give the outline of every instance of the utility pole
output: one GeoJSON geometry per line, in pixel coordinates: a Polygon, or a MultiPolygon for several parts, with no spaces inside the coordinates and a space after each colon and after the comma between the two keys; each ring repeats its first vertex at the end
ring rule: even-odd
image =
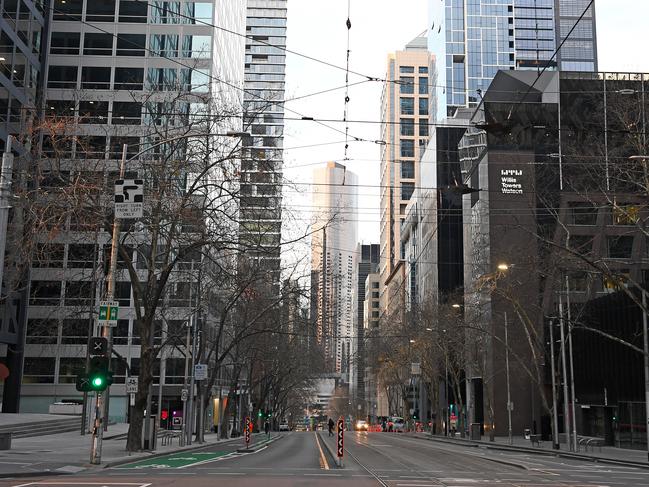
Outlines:
{"type": "MultiPolygon", "coordinates": [[[[109,389],[105,389],[104,393],[97,393],[97,402],[95,410],[95,423],[93,428],[90,461],[91,464],[101,464],[101,456],[104,426],[102,422],[107,424],[108,412],[107,404],[109,396],[109,389]]],[[[116,265],[120,230],[120,220],[114,215],[111,248],[111,257],[109,271],[107,278],[107,300],[112,301],[114,297],[116,265]]],[[[107,339],[107,355],[110,365],[110,359],[112,352],[112,329],[108,326],[102,326],[102,336],[107,339]]],[[[120,168],[120,180],[124,177],[127,149],[127,145],[124,143],[120,168]]]]}
{"type": "Polygon", "coordinates": [[[188,419],[187,432],[187,438],[186,445],[192,445],[192,439],[194,420],[194,398],[195,376],[195,361],[197,345],[197,320],[193,309],[192,312],[191,318],[192,328],[192,347],[190,371],[190,379],[187,412],[188,419]]]}
{"type": "Polygon", "coordinates": [[[565,277],[566,287],[566,300],[567,310],[568,332],[569,357],[570,359],[570,377],[571,385],[572,407],[571,417],[572,425],[572,439],[573,451],[577,451],[576,411],[576,399],[575,392],[574,371],[573,352],[572,341],[572,325],[571,320],[570,297],[569,278],[567,273],[565,277]]]}
{"type": "Polygon", "coordinates": [[[560,448],[558,438],[558,415],[557,408],[556,385],[555,359],[554,348],[554,324],[553,320],[550,320],[550,343],[551,363],[552,385],[553,414],[553,449],[557,450],[560,448]]]}
{"type": "Polygon", "coordinates": [[[569,399],[568,392],[568,383],[566,362],[565,343],[563,308],[562,298],[560,292],[559,297],[560,330],[561,346],[562,372],[563,378],[563,393],[564,425],[564,431],[566,435],[567,444],[569,449],[572,450],[572,445],[569,421],[568,403],[569,399]]]}
{"type": "MultiPolygon", "coordinates": [[[[643,335],[644,367],[645,393],[645,404],[647,432],[649,436],[649,348],[648,325],[647,296],[647,291],[641,288],[642,296],[643,318],[643,335]]],[[[649,441],[647,441],[648,455],[648,462],[649,460],[649,441]]]]}
{"type": "Polygon", "coordinates": [[[509,444],[512,445],[513,443],[512,430],[512,423],[511,410],[512,412],[510,385],[510,377],[509,358],[508,335],[508,320],[507,313],[505,310],[504,317],[504,333],[506,352],[505,358],[506,360],[506,375],[507,397],[508,425],[508,436],[509,444]]]}

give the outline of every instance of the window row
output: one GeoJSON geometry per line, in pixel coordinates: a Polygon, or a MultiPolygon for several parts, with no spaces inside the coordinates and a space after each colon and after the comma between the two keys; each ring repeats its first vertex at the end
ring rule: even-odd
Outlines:
{"type": "Polygon", "coordinates": [[[96,0],[84,2],[83,0],[55,0],[53,10],[53,20],[65,21],[106,22],[135,23],[172,24],[191,24],[212,23],[213,17],[213,4],[208,2],[180,2],[152,1],[149,10],[149,2],[129,0],[96,0]]]}
{"type": "MultiPolygon", "coordinates": [[[[415,136],[415,119],[402,118],[399,123],[400,127],[400,136],[415,136]]],[[[420,119],[418,122],[418,135],[426,138],[429,134],[429,125],[427,119],[420,119]]]]}
{"type": "MultiPolygon", "coordinates": [[[[607,235],[603,244],[606,247],[600,253],[611,259],[631,259],[633,255],[634,245],[636,238],[632,235],[607,235]]],[[[585,255],[592,253],[596,239],[595,235],[571,235],[568,244],[570,249],[580,254],[585,255]]],[[[644,242],[645,248],[642,257],[649,260],[649,238],[645,237],[644,242]]],[[[638,244],[640,246],[643,238],[637,238],[638,244]]]]}
{"type": "Polygon", "coordinates": [[[415,82],[415,77],[401,76],[399,80],[401,94],[414,94],[415,90],[415,85],[419,86],[418,87],[418,94],[423,95],[428,94],[428,77],[419,77],[417,82],[415,82]]]}
{"type": "Polygon", "coordinates": [[[84,89],[140,91],[144,89],[148,91],[182,91],[199,93],[208,91],[211,80],[211,76],[209,68],[192,69],[188,68],[150,68],[146,69],[146,84],[145,81],[145,68],[99,67],[84,66],[80,69],[76,66],[50,66],[48,74],[48,88],[79,89],[84,89]]]}
{"type": "Polygon", "coordinates": [[[569,204],[568,213],[568,223],[575,225],[585,225],[592,226],[598,224],[598,215],[602,215],[602,223],[606,224],[621,225],[636,225],[640,220],[641,212],[648,210],[646,205],[620,203],[613,206],[600,206],[587,202],[573,202],[569,204]]]}
{"type": "Polygon", "coordinates": [[[76,55],[109,56],[145,56],[147,52],[152,57],[210,58],[212,39],[210,35],[183,35],[181,44],[179,34],[150,34],[148,47],[146,40],[146,34],[137,34],[117,33],[119,34],[88,32],[84,33],[82,46],[80,32],[52,32],[50,54],[76,55]]]}
{"type": "MultiPolygon", "coordinates": [[[[415,99],[407,97],[400,97],[400,115],[415,115],[415,99]]],[[[418,115],[428,115],[429,111],[429,102],[428,98],[418,98],[418,115]]]]}

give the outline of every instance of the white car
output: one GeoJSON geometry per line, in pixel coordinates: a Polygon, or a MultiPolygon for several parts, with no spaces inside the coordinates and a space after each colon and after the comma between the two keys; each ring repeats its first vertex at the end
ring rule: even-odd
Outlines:
{"type": "Polygon", "coordinates": [[[279,431],[290,431],[290,430],[289,426],[287,422],[281,422],[279,426],[279,431]]]}
{"type": "Polygon", "coordinates": [[[399,417],[393,417],[391,418],[392,424],[392,431],[395,432],[404,432],[405,430],[405,423],[403,418],[399,417]]]}

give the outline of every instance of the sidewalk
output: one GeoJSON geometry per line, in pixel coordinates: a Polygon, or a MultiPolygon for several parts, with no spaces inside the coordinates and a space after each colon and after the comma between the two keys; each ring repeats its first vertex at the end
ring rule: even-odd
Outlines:
{"type": "Polygon", "coordinates": [[[124,436],[128,430],[128,424],[118,423],[110,426],[104,434],[102,449],[101,465],[89,465],[91,434],[82,435],[78,432],[73,432],[26,438],[13,439],[11,449],[0,452],[0,478],[35,475],[76,473],[86,470],[103,468],[143,458],[150,458],[179,451],[199,449],[220,443],[232,444],[239,441],[243,446],[243,438],[217,441],[216,434],[205,434],[205,443],[201,444],[194,443],[190,446],[179,447],[176,439],[172,445],[161,446],[159,439],[157,451],[151,452],[135,452],[130,454],[125,450],[126,440],[124,436]]]}
{"type": "Polygon", "coordinates": [[[560,444],[560,450],[554,450],[551,441],[543,441],[540,446],[532,446],[531,441],[521,436],[512,437],[512,445],[509,445],[509,437],[496,437],[492,443],[486,435],[479,441],[460,437],[452,438],[439,435],[432,436],[427,433],[416,433],[415,437],[436,441],[469,446],[479,446],[501,450],[506,450],[560,456],[562,457],[626,465],[645,468],[649,468],[647,450],[632,450],[606,446],[592,448],[587,451],[583,447],[577,452],[570,452],[567,444],[560,444]]]}

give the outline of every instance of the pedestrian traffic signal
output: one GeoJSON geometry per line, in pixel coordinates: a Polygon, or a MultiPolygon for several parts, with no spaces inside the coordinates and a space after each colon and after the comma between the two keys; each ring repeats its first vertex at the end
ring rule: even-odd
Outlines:
{"type": "Polygon", "coordinates": [[[261,418],[263,414],[261,409],[260,411],[259,409],[258,413],[258,417],[261,418]]]}
{"type": "Polygon", "coordinates": [[[91,391],[101,392],[107,389],[113,382],[113,372],[108,369],[108,357],[92,357],[90,363],[87,374],[87,377],[89,381],[89,387],[91,391]]]}
{"type": "Polygon", "coordinates": [[[163,420],[167,420],[168,418],[168,410],[164,409],[161,412],[161,419],[163,420]]]}

